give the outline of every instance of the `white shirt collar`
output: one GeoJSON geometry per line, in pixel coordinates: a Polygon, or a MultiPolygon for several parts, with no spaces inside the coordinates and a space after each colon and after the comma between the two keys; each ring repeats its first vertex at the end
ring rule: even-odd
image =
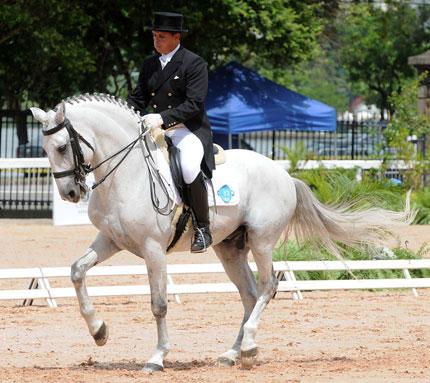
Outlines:
{"type": "Polygon", "coordinates": [[[162,68],[163,69],[171,60],[173,56],[178,50],[180,48],[180,44],[178,44],[176,48],[172,51],[166,54],[161,55],[159,58],[162,68]]]}

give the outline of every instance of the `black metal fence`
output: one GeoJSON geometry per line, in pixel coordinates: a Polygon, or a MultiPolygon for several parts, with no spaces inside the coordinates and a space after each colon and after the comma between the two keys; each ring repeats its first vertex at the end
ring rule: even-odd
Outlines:
{"type": "Polygon", "coordinates": [[[13,169],[0,169],[0,218],[47,218],[52,216],[52,188],[51,173],[50,169],[44,168],[17,168],[13,169]]]}
{"type": "Polygon", "coordinates": [[[385,121],[368,120],[366,121],[338,121],[337,130],[332,132],[318,131],[296,131],[292,130],[248,133],[246,133],[233,137],[232,141],[235,146],[253,150],[265,155],[273,159],[279,160],[288,159],[288,153],[292,151],[299,151],[309,159],[372,159],[381,158],[384,145],[382,132],[386,125],[385,121]]]}
{"type": "MultiPolygon", "coordinates": [[[[52,186],[50,174],[50,170],[45,168],[0,168],[0,218],[9,217],[50,217],[52,213],[52,186]]],[[[14,111],[0,110],[0,158],[20,158],[39,157],[43,156],[41,125],[34,119],[29,111],[14,111]]]]}
{"type": "MultiPolygon", "coordinates": [[[[289,158],[288,152],[304,155],[309,159],[375,159],[382,158],[384,148],[383,131],[387,122],[373,120],[355,121],[338,121],[336,132],[295,131],[291,130],[267,132],[246,133],[223,139],[224,148],[229,142],[235,147],[254,150],[273,159],[281,160],[289,158]]],[[[52,206],[52,190],[50,173],[49,169],[0,169],[0,217],[9,216],[49,216],[52,206]]],[[[43,157],[41,125],[33,119],[32,114],[28,111],[13,112],[0,109],[0,158],[43,157]]]]}
{"type": "Polygon", "coordinates": [[[33,119],[32,114],[28,111],[16,111],[0,110],[0,158],[43,157],[41,124],[33,119]]]}
{"type": "MultiPolygon", "coordinates": [[[[318,159],[368,159],[381,158],[384,144],[382,131],[386,125],[385,121],[370,120],[360,121],[346,121],[340,120],[337,124],[337,128],[335,132],[313,131],[298,131],[292,130],[246,133],[233,136],[231,141],[233,146],[253,150],[265,155],[273,159],[288,159],[287,151],[302,148],[309,158],[318,159]]],[[[30,112],[24,111],[14,112],[0,109],[0,158],[43,157],[41,125],[34,120],[30,112]]],[[[228,140],[225,136],[222,140],[225,148],[228,144],[228,140]]]]}

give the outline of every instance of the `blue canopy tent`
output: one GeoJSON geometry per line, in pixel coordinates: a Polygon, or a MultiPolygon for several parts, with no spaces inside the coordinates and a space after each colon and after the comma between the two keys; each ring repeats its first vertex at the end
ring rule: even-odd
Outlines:
{"type": "Polygon", "coordinates": [[[240,133],[263,131],[295,130],[300,131],[336,131],[336,110],[328,105],[301,95],[269,80],[235,62],[232,62],[209,75],[209,88],[206,103],[207,113],[214,133],[215,141],[225,147],[227,141],[232,148],[231,137],[240,133]]]}

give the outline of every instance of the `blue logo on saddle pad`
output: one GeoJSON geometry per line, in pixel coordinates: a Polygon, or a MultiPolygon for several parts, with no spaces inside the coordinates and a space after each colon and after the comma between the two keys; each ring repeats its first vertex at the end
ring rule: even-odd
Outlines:
{"type": "Polygon", "coordinates": [[[224,203],[229,203],[232,199],[234,195],[234,191],[227,185],[223,185],[218,191],[217,193],[224,203]]]}

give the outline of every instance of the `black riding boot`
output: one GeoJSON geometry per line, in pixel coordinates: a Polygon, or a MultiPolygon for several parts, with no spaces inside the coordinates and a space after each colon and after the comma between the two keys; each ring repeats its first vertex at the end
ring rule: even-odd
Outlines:
{"type": "Polygon", "coordinates": [[[209,217],[208,196],[206,187],[202,173],[201,172],[191,184],[187,185],[188,195],[190,207],[193,213],[194,238],[191,247],[191,252],[197,253],[200,252],[204,252],[212,243],[212,238],[209,227],[209,217]]]}

